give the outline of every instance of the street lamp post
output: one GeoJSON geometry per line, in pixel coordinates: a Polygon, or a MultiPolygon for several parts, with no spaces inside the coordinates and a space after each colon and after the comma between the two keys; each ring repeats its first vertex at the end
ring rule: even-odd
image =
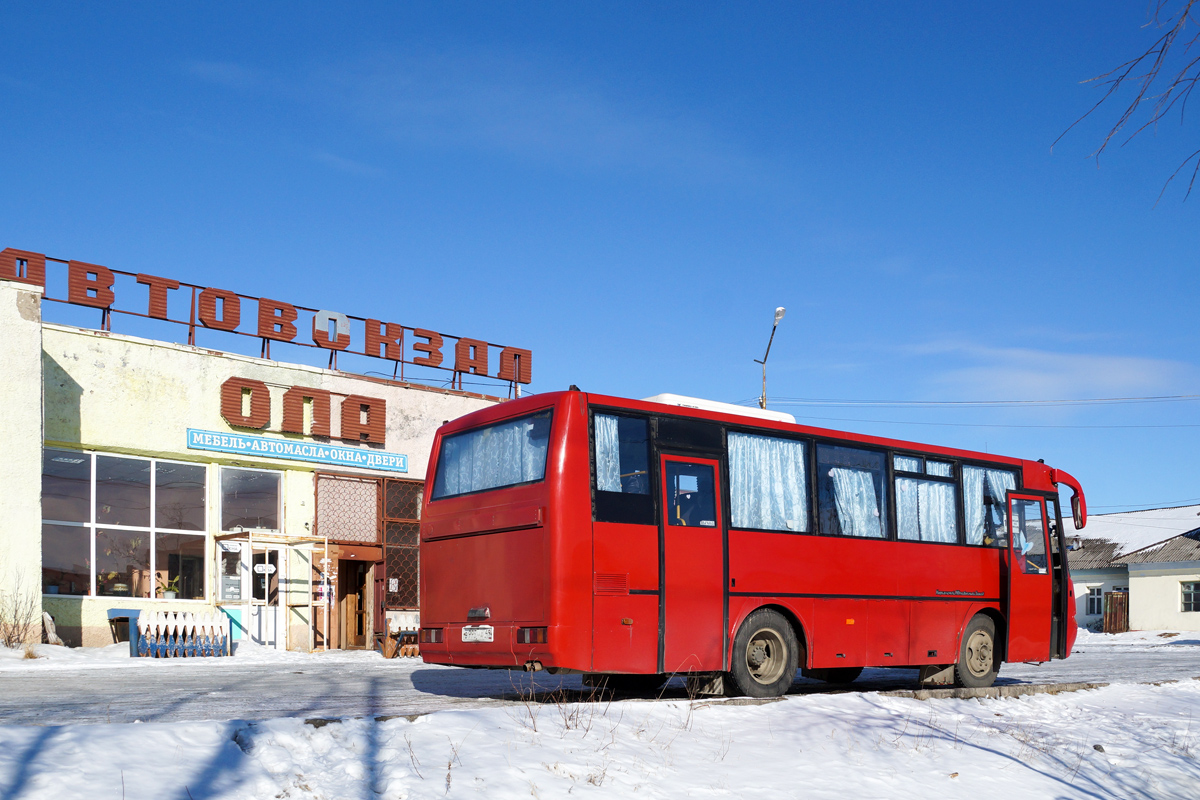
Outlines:
{"type": "Polygon", "coordinates": [[[775,309],[773,327],[764,358],[760,360],[755,359],[755,362],[762,365],[762,393],[759,399],[759,405],[761,409],[766,409],[766,363],[774,337],[776,328],[785,314],[785,307],[779,307],[775,309]]]}

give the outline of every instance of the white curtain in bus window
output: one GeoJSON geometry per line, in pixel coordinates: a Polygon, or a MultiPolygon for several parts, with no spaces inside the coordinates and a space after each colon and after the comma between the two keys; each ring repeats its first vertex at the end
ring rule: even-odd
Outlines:
{"type": "Polygon", "coordinates": [[[1007,520],[1006,505],[1007,491],[1016,489],[1016,479],[1014,473],[1004,470],[994,470],[963,465],[962,470],[966,524],[967,544],[1004,545],[1007,520]]]}
{"type": "Polygon", "coordinates": [[[943,462],[927,461],[926,467],[927,474],[935,476],[946,477],[953,477],[953,465],[949,463],[943,462]]]}
{"type": "Polygon", "coordinates": [[[594,418],[595,444],[596,487],[598,491],[648,495],[650,491],[648,465],[648,428],[646,419],[597,414],[594,418]]]}
{"type": "Polygon", "coordinates": [[[895,471],[899,471],[917,473],[923,472],[921,459],[909,456],[895,455],[893,458],[895,471]]]}
{"type": "Polygon", "coordinates": [[[808,530],[806,443],[792,440],[730,432],[728,438],[732,526],[739,528],[803,532],[808,530]]]}
{"type": "Polygon", "coordinates": [[[957,532],[954,484],[901,477],[896,477],[896,500],[898,537],[903,540],[950,543],[957,542],[957,532]]]}
{"type": "Polygon", "coordinates": [[[448,437],[442,443],[433,495],[434,499],[543,480],[544,476],[552,411],[546,411],[448,437]]]}
{"type": "Polygon", "coordinates": [[[880,538],[886,536],[887,528],[886,518],[882,512],[887,507],[885,479],[885,455],[876,452],[829,445],[817,445],[817,476],[819,529],[821,533],[880,538]]]}

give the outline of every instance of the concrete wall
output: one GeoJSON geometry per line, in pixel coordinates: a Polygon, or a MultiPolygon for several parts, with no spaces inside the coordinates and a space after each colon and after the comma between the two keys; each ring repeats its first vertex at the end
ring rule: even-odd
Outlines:
{"type": "Polygon", "coordinates": [[[1200,612],[1182,612],[1182,582],[1200,582],[1200,562],[1185,563],[1129,565],[1130,593],[1130,625],[1133,630],[1155,630],[1200,631],[1200,612]]]}
{"type": "MultiPolygon", "coordinates": [[[[298,385],[344,394],[361,394],[384,398],[388,403],[386,451],[409,454],[409,473],[403,477],[424,479],[433,435],[442,422],[493,404],[487,400],[381,383],[314,367],[283,363],[119,335],[48,324],[44,326],[45,380],[45,436],[47,443],[80,444],[88,448],[170,457],[187,454],[185,430],[189,427],[218,431],[234,431],[220,415],[220,385],[233,376],[263,381],[272,387],[270,431],[277,431],[282,420],[282,394],[287,387],[298,385]]],[[[245,464],[248,458],[190,451],[194,460],[245,464]]],[[[254,463],[311,472],[315,468],[290,461],[256,458],[254,463]]],[[[340,432],[335,408],[332,433],[340,432]]],[[[309,439],[289,434],[286,438],[309,439]]]]}
{"type": "Polygon", "coordinates": [[[10,607],[14,599],[22,600],[35,620],[31,633],[39,642],[41,634],[41,448],[43,432],[41,288],[18,282],[0,281],[0,345],[3,349],[4,369],[0,381],[0,593],[7,595],[0,600],[0,608],[10,607]]]}
{"type": "Polygon", "coordinates": [[[1076,611],[1076,621],[1079,626],[1099,630],[1103,623],[1103,614],[1087,615],[1087,597],[1089,589],[1099,586],[1103,592],[1110,592],[1116,587],[1129,587],[1129,576],[1124,568],[1118,569],[1092,570],[1072,570],[1070,576],[1073,582],[1076,611]]]}

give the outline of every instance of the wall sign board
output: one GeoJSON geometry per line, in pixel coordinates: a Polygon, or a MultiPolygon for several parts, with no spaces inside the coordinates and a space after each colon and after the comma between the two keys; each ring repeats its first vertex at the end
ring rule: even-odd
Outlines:
{"type": "Polygon", "coordinates": [[[408,473],[408,455],[368,449],[233,433],[223,433],[188,428],[187,433],[187,448],[192,449],[255,456],[402,473],[408,473]]]}

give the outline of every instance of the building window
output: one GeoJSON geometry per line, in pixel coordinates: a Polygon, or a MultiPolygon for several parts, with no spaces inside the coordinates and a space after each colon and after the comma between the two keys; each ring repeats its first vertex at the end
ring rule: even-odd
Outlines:
{"type": "Polygon", "coordinates": [[[1101,615],[1103,612],[1103,591],[1102,587],[1089,587],[1087,595],[1086,606],[1086,615],[1101,615]]]}
{"type": "Polygon", "coordinates": [[[1182,583],[1182,610],[1185,612],[1200,612],[1200,582],[1190,582],[1186,583],[1182,583]]]}
{"type": "Polygon", "coordinates": [[[176,599],[205,599],[206,466],[201,465],[45,448],[43,462],[42,593],[50,594],[176,599]]]}
{"type": "Polygon", "coordinates": [[[281,473],[272,471],[232,468],[221,468],[221,531],[226,532],[248,530],[280,531],[281,473]]]}

